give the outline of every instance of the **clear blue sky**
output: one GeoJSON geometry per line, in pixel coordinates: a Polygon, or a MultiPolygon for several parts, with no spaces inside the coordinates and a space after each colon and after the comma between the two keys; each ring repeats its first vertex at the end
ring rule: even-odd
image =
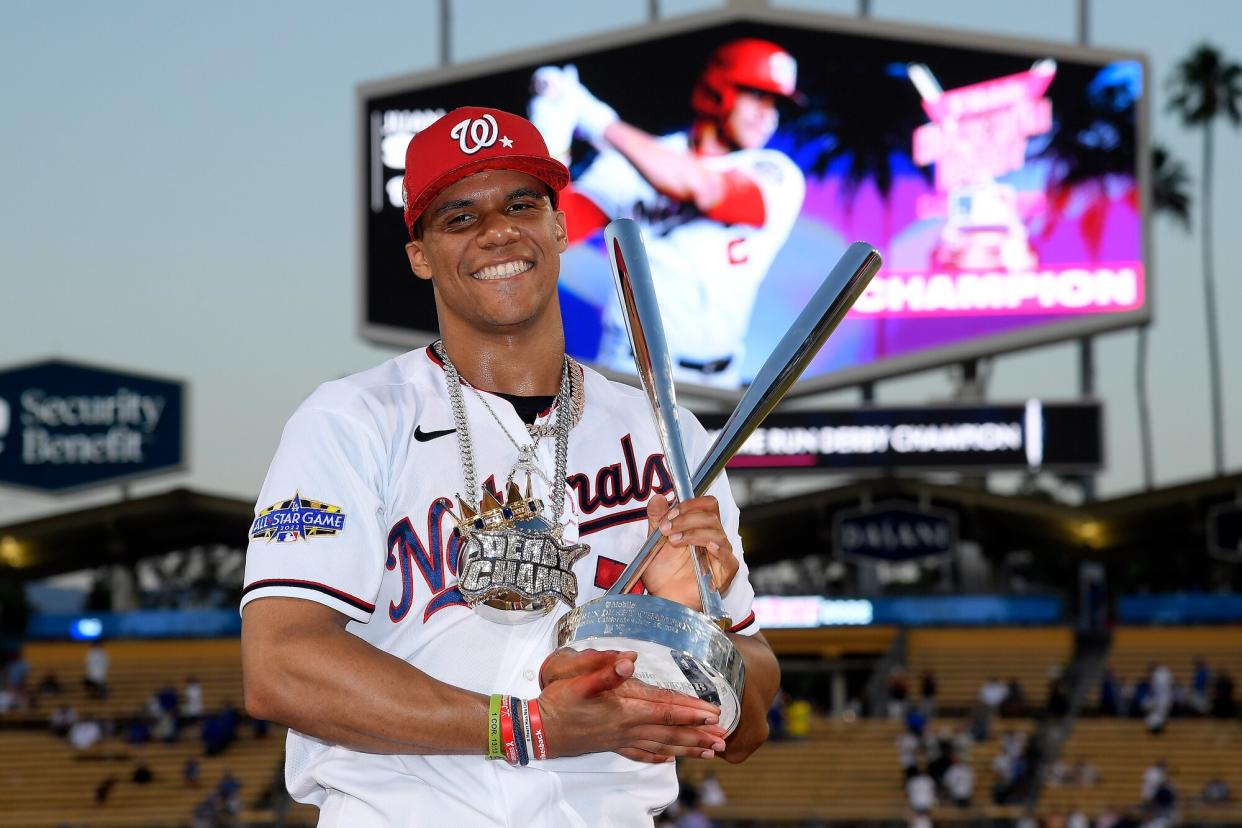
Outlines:
{"type": "MultiPolygon", "coordinates": [[[[187,379],[191,384],[189,472],[141,484],[138,493],[178,484],[246,498],[256,493],[285,419],[318,382],[377,364],[394,352],[365,344],[355,335],[355,86],[361,82],[432,68],[437,60],[439,4],[433,0],[344,4],[228,0],[209,4],[123,1],[22,3],[0,2],[0,74],[5,80],[0,136],[0,257],[0,366],[56,355],[187,379]]],[[[1151,375],[1159,483],[1210,474],[1205,350],[1198,238],[1160,220],[1154,223],[1155,316],[1151,375]]],[[[1231,0],[1094,0],[1090,28],[1094,44],[1147,52],[1156,92],[1152,131],[1199,177],[1199,141],[1164,111],[1164,82],[1176,60],[1205,38],[1242,62],[1242,5],[1231,0]]],[[[456,60],[468,61],[640,23],[647,17],[647,0],[609,2],[455,0],[452,47],[456,60]]],[[[1242,133],[1218,127],[1217,254],[1226,381],[1228,466],[1242,469],[1242,327],[1233,322],[1242,303],[1242,191],[1242,133]]],[[[1075,39],[1075,0],[872,0],[874,18],[1062,41],[1075,39]]],[[[1103,494],[1127,492],[1141,485],[1133,390],[1135,334],[1103,336],[1098,343],[1099,389],[1107,407],[1108,468],[1101,481],[1103,494]]],[[[1062,345],[998,359],[989,392],[994,399],[1069,398],[1076,393],[1076,349],[1062,345]]],[[[880,384],[880,402],[943,400],[951,390],[946,370],[880,384]]],[[[49,498],[6,491],[0,494],[0,523],[64,506],[49,498]]],[[[853,15],[855,0],[777,4],[853,15]]],[[[663,0],[664,16],[717,7],[720,3],[663,0]]],[[[115,497],[107,491],[79,497],[78,503],[115,497]]],[[[836,404],[857,399],[852,392],[826,398],[836,404]]]]}

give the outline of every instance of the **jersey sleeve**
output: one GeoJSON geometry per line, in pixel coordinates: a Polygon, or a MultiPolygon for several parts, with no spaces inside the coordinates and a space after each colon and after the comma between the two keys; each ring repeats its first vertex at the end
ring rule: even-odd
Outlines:
{"type": "Polygon", "coordinates": [[[323,603],[359,622],[367,622],[373,613],[384,570],[385,557],[383,452],[377,435],[361,421],[331,411],[303,406],[287,423],[262,488],[249,534],[242,607],[258,598],[273,596],[296,597],[323,603]]]}
{"type": "MultiPolygon", "coordinates": [[[[751,635],[760,631],[753,608],[754,591],[749,579],[749,573],[739,531],[740,511],[733,497],[726,475],[723,471],[709,489],[708,494],[716,497],[719,503],[722,524],[739,564],[739,569],[728,590],[721,596],[724,609],[733,621],[730,632],[751,635]]],[[[686,451],[691,460],[692,472],[706,455],[710,445],[707,432],[692,413],[686,409],[679,408],[679,419],[682,425],[682,436],[686,443],[686,451]]]]}
{"type": "Polygon", "coordinates": [[[757,185],[762,195],[766,228],[783,241],[800,213],[805,198],[806,182],[801,169],[783,153],[775,150],[756,150],[737,153],[735,170],[743,174],[757,185]]]}

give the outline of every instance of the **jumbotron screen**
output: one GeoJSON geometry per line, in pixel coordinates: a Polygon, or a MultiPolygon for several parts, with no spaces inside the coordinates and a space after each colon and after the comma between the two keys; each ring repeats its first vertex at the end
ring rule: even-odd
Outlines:
{"type": "MultiPolygon", "coordinates": [[[[570,354],[620,374],[635,371],[603,242],[604,224],[617,217],[635,218],[643,229],[675,370],[684,383],[732,392],[749,382],[849,242],[862,239],[880,249],[884,267],[804,375],[801,390],[832,387],[1146,321],[1143,95],[1146,69],[1140,56],[943,35],[900,37],[832,29],[826,18],[774,14],[624,34],[603,45],[581,43],[495,63],[370,84],[360,90],[363,120],[363,335],[378,341],[409,345],[425,343],[436,329],[431,287],[409,273],[400,182],[411,135],[458,106],[483,104],[530,116],[573,175],[563,199],[570,237],[559,286],[570,354]]],[[[502,140],[481,123],[461,140],[502,140]]]]}

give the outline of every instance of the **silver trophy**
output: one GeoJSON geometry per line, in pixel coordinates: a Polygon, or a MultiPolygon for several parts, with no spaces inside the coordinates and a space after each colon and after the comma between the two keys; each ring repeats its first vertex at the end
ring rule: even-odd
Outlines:
{"type": "MultiPolygon", "coordinates": [[[[639,374],[651,406],[678,502],[704,494],[731,458],[786,393],[880,268],[880,255],[866,243],[851,244],[757,374],[692,478],[678,424],[672,369],[651,273],[637,223],[621,218],[607,225],[605,238],[639,374]]],[[[739,722],[745,678],[744,662],[725,632],[731,626],[700,550],[692,548],[691,555],[703,612],[656,596],[627,594],[642,573],[662,535],[654,532],[606,595],[573,609],[557,623],[557,645],[580,649],[636,651],[635,677],[649,684],[706,700],[720,707],[720,726],[731,734],[739,722]]]]}

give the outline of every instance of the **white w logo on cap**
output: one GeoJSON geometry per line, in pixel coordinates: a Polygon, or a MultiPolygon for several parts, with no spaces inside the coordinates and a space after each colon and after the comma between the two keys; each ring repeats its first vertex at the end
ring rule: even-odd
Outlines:
{"type": "Polygon", "coordinates": [[[491,114],[485,114],[480,118],[463,120],[455,125],[451,130],[450,135],[458,140],[461,151],[466,154],[474,154],[483,148],[492,146],[497,141],[498,129],[497,122],[491,114]]]}

